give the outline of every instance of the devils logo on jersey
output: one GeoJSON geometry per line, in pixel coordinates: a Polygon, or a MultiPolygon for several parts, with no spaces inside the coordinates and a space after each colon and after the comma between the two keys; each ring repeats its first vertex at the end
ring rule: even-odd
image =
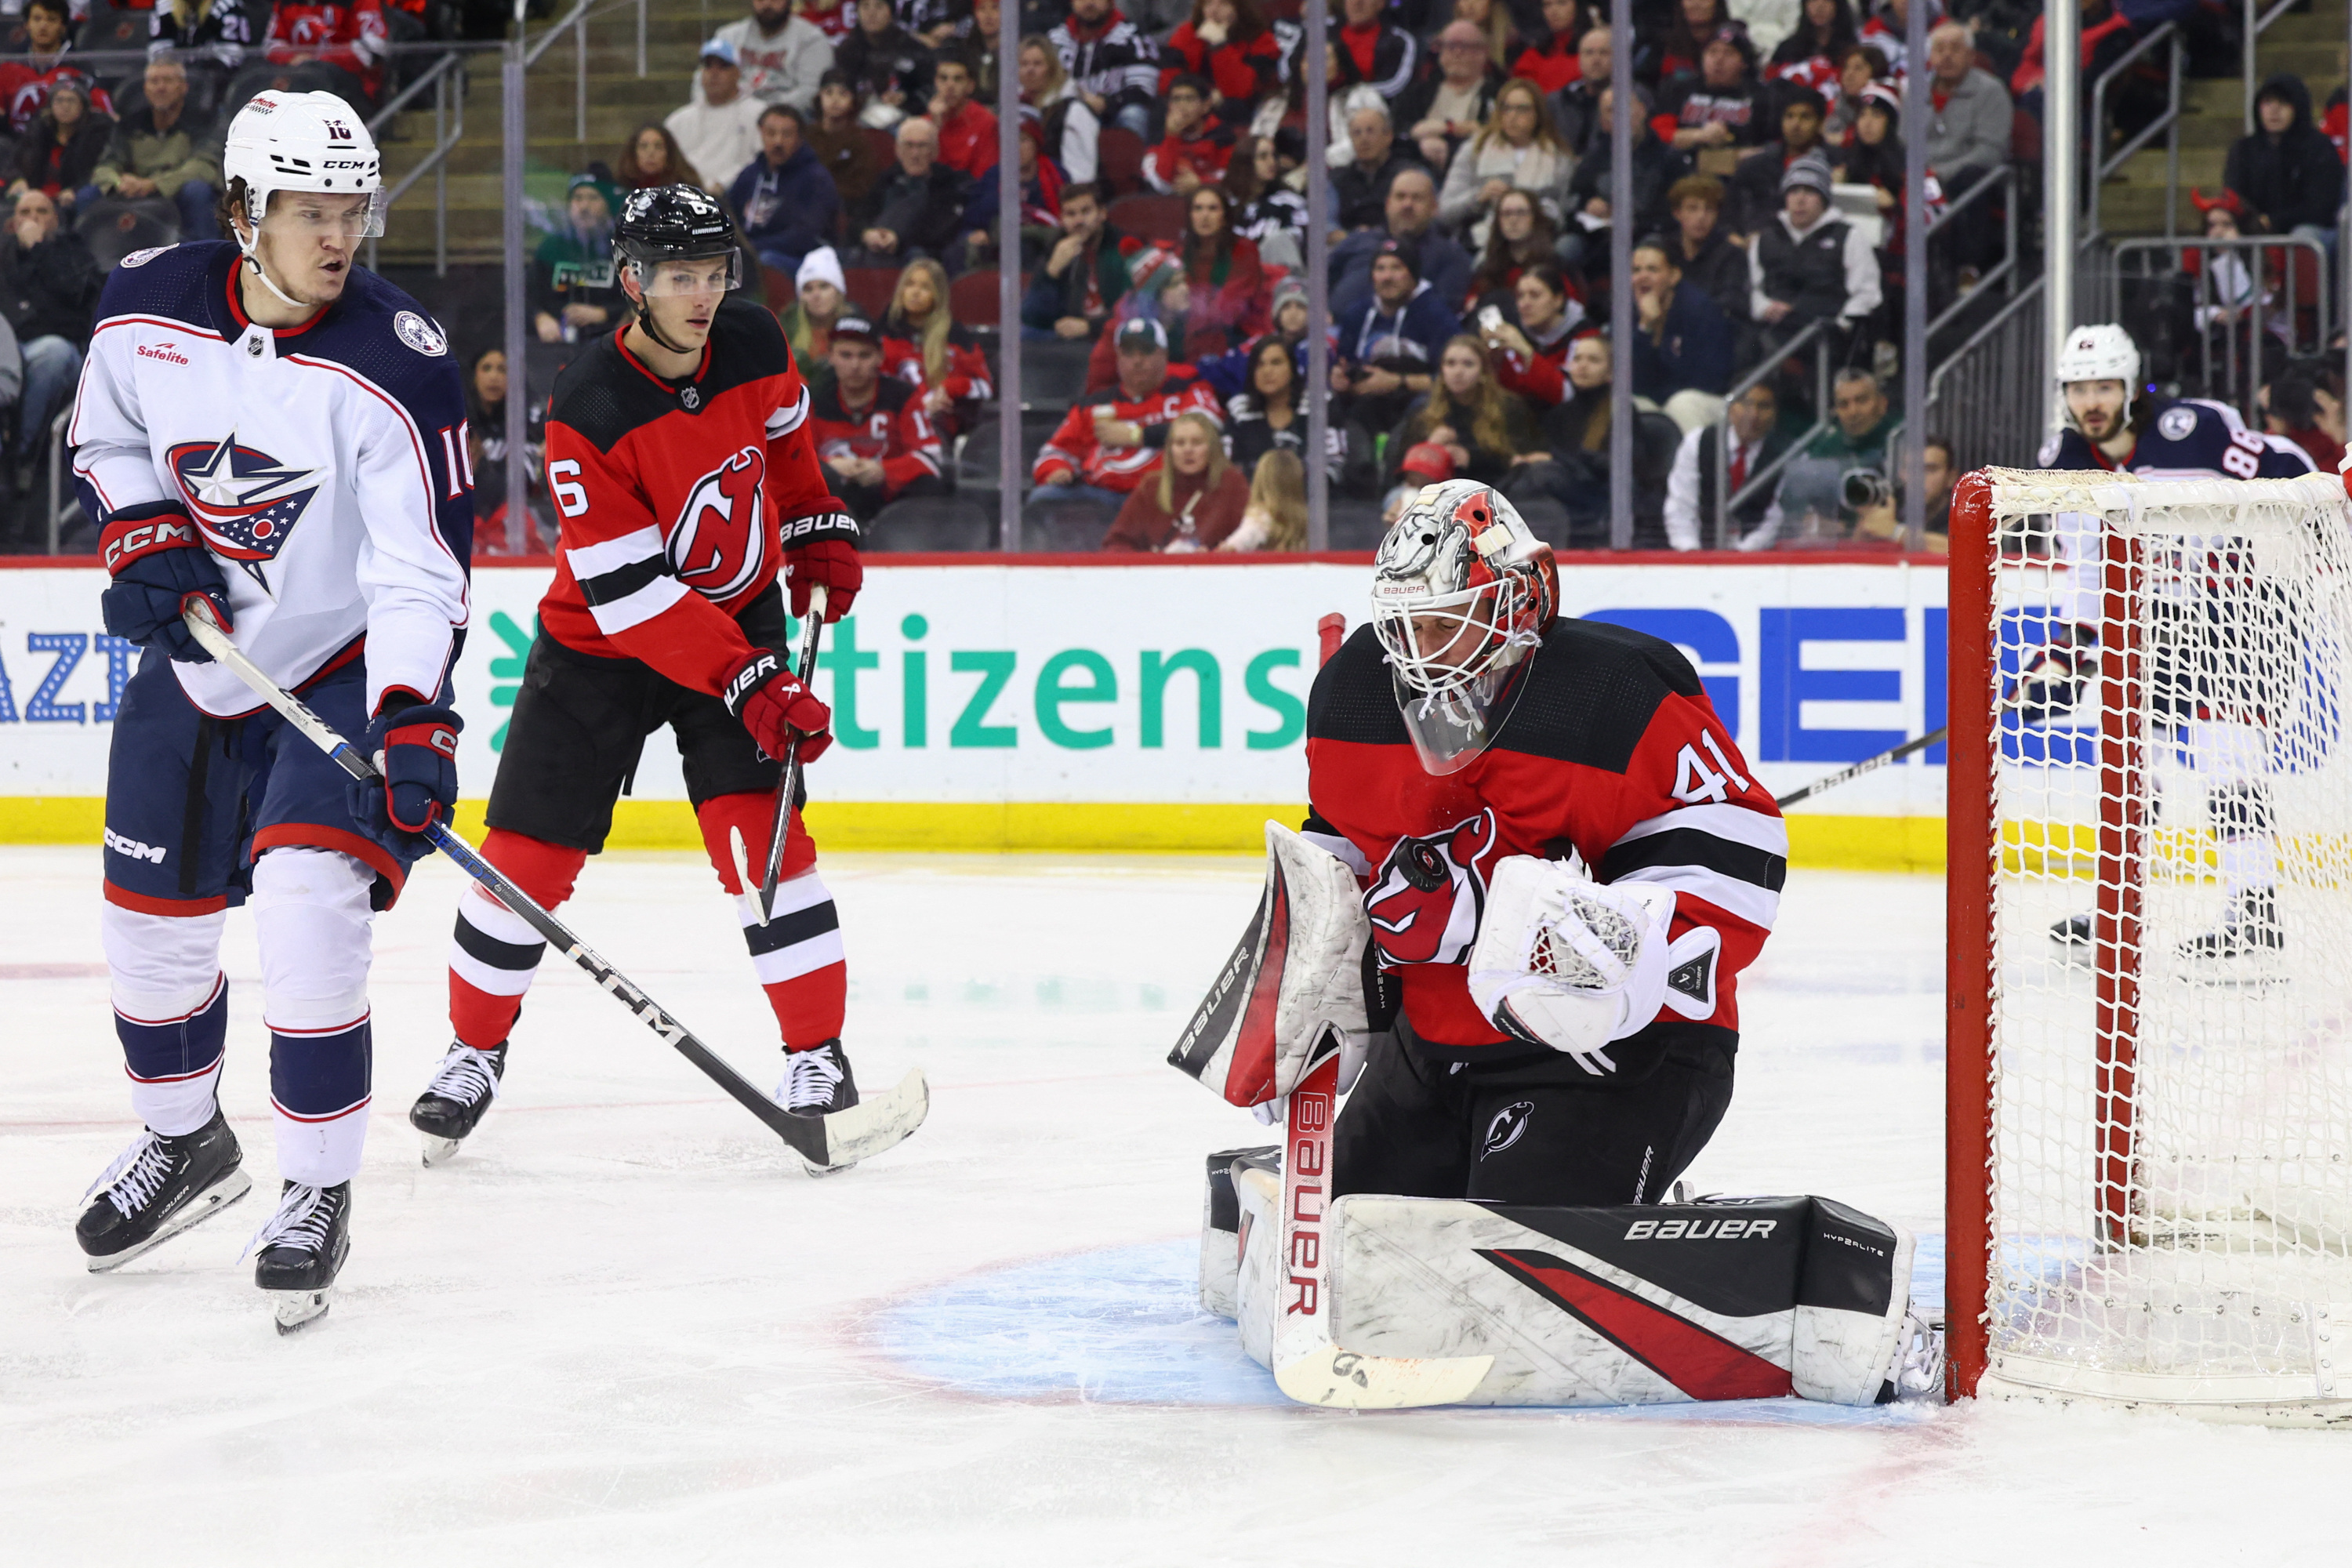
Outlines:
{"type": "Polygon", "coordinates": [[[241,443],[234,431],[218,442],[183,443],[170,447],[166,460],[206,544],[219,556],[249,564],[275,560],[318,489],[316,470],[291,468],[266,452],[241,443]]]}
{"type": "Polygon", "coordinates": [[[764,559],[765,531],[762,524],[764,455],[759,447],[747,444],[718,468],[699,479],[692,488],[667,540],[667,553],[678,578],[713,601],[727,601],[757,578],[764,559]]]}
{"type": "Polygon", "coordinates": [[[1462,963],[1477,934],[1486,889],[1477,861],[1496,846],[1498,830],[1491,808],[1433,836],[1402,837],[1391,849],[1364,900],[1375,943],[1387,964],[1462,963]]]}

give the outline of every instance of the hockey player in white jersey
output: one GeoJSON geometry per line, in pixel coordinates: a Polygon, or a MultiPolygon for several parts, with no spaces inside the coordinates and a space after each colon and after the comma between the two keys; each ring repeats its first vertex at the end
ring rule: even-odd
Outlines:
{"type": "Polygon", "coordinates": [[[142,1133],[97,1183],[76,1232],[93,1271],[113,1268],[236,1200],[251,1185],[218,1102],[228,1011],[219,946],[228,908],[248,906],[257,924],[281,1201],[254,1240],[257,1284],[273,1294],[281,1332],[320,1315],[350,1246],[351,1184],[360,1166],[370,1095],[370,928],[425,849],[421,832],[455,804],[457,717],[447,681],[467,617],[471,514],[460,374],[441,331],[412,299],[355,265],[358,242],[383,230],[378,154],[363,124],[332,94],[265,92],[239,110],[225,141],[223,223],[236,242],[190,243],[126,257],[103,293],[70,433],[79,499],[101,530],[107,629],[146,648],[114,721],[106,813],[102,931],[117,1025],[142,1133]],[[357,785],[196,645],[180,617],[201,601],[263,670],[381,759],[383,781],[357,785]]]}
{"type": "MultiPolygon", "coordinates": [[[[2268,775],[2270,745],[2261,690],[2267,679],[2217,621],[2231,574],[2218,565],[2201,604],[2178,607],[2187,619],[2210,630],[2189,629],[2173,656],[2151,670],[2151,689],[2183,758],[2207,785],[2208,812],[2217,838],[2228,905],[2222,925],[2183,944],[2179,957],[2190,963],[2231,964],[2277,952],[2284,941],[2277,908],[2268,775]]],[[[2070,424],[2053,435],[2039,455],[2042,468],[2126,472],[2147,480],[2288,479],[2313,471],[2313,462],[2293,443],[2249,431],[2225,405],[2201,400],[2158,402],[2139,387],[2140,352],[2122,326],[2105,324],[2080,327],[2071,335],[2056,370],[2070,424]]],[[[2053,610],[2055,639],[2029,660],[2011,694],[2026,722],[2037,723],[2074,708],[2097,675],[2097,628],[2101,616],[2100,541],[2095,518],[2067,513],[2056,519],[2055,541],[2069,570],[2070,602],[2053,610]]],[[[2093,940],[2093,917],[2085,912],[2057,922],[2051,935],[2063,948],[2086,951],[2093,940]]]]}

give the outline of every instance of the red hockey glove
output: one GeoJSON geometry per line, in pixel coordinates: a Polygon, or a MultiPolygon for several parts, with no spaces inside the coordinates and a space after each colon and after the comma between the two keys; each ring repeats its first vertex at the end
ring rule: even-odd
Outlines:
{"type": "Polygon", "coordinates": [[[195,641],[181,618],[184,608],[194,598],[208,599],[224,632],[231,627],[226,583],[215,558],[203,547],[194,522],[185,510],[167,504],[128,510],[107,521],[100,537],[101,554],[112,581],[101,597],[102,620],[109,633],[138,645],[153,647],[173,660],[210,663],[213,656],[195,641]]]}
{"type": "Polygon", "coordinates": [[[781,656],[765,648],[753,648],[751,656],[728,677],[720,696],[730,715],[742,723],[765,755],[781,761],[795,733],[803,737],[802,762],[814,762],[831,744],[829,708],[814,697],[781,656]]]}
{"type": "Polygon", "coordinates": [[[812,584],[823,585],[827,590],[826,623],[838,622],[849,610],[862,584],[863,571],[856,544],[856,522],[845,513],[831,513],[786,521],[782,531],[785,547],[783,559],[792,613],[795,617],[806,616],[812,584]]]}
{"type": "Polygon", "coordinates": [[[389,692],[361,742],[362,753],[374,761],[383,776],[380,782],[353,780],[347,787],[349,808],[361,827],[397,855],[422,852],[421,836],[434,822],[449,820],[457,800],[457,751],[463,721],[451,708],[417,700],[412,693],[389,692]]]}

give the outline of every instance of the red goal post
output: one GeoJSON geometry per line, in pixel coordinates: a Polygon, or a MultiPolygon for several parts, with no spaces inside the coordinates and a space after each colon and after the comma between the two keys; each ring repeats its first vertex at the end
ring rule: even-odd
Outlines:
{"type": "Polygon", "coordinates": [[[1951,531],[1948,844],[1947,1311],[1951,1391],[2155,1405],[2226,1419],[2352,1421],[2352,521],[2337,479],[2142,483],[2122,475],[1982,469],[1959,481],[1951,531]],[[2021,704],[2017,676],[2037,647],[2090,626],[2098,653],[2071,704],[2021,704]],[[2088,942],[2059,942],[2053,927],[2089,915],[2088,942]]]}

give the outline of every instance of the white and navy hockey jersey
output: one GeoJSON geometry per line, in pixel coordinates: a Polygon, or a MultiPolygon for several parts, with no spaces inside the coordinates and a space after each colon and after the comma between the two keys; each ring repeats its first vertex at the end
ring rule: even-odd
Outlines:
{"type": "MultiPolygon", "coordinates": [[[[364,647],[371,712],[390,688],[434,698],[450,671],[467,617],[472,510],[461,375],[443,333],[411,297],[371,273],[354,268],[341,298],[303,327],[278,331],[251,323],[241,308],[235,274],[244,263],[235,244],[205,241],[131,254],[110,275],[103,292],[68,436],[81,504],[96,523],[166,507],[184,509],[224,571],[238,647],[288,689],[364,647]]],[[[224,718],[255,710],[253,694],[220,665],[181,663],[174,671],[192,703],[224,718]]]]}
{"type": "Polygon", "coordinates": [[[2145,479],[2290,478],[2315,470],[2309,457],[2292,442],[2248,430],[2233,408],[2204,399],[2183,399],[2160,406],[2139,435],[2131,456],[2118,465],[2072,426],[2054,432],[2042,447],[2038,466],[2051,469],[2126,471],[2145,479]]]}

